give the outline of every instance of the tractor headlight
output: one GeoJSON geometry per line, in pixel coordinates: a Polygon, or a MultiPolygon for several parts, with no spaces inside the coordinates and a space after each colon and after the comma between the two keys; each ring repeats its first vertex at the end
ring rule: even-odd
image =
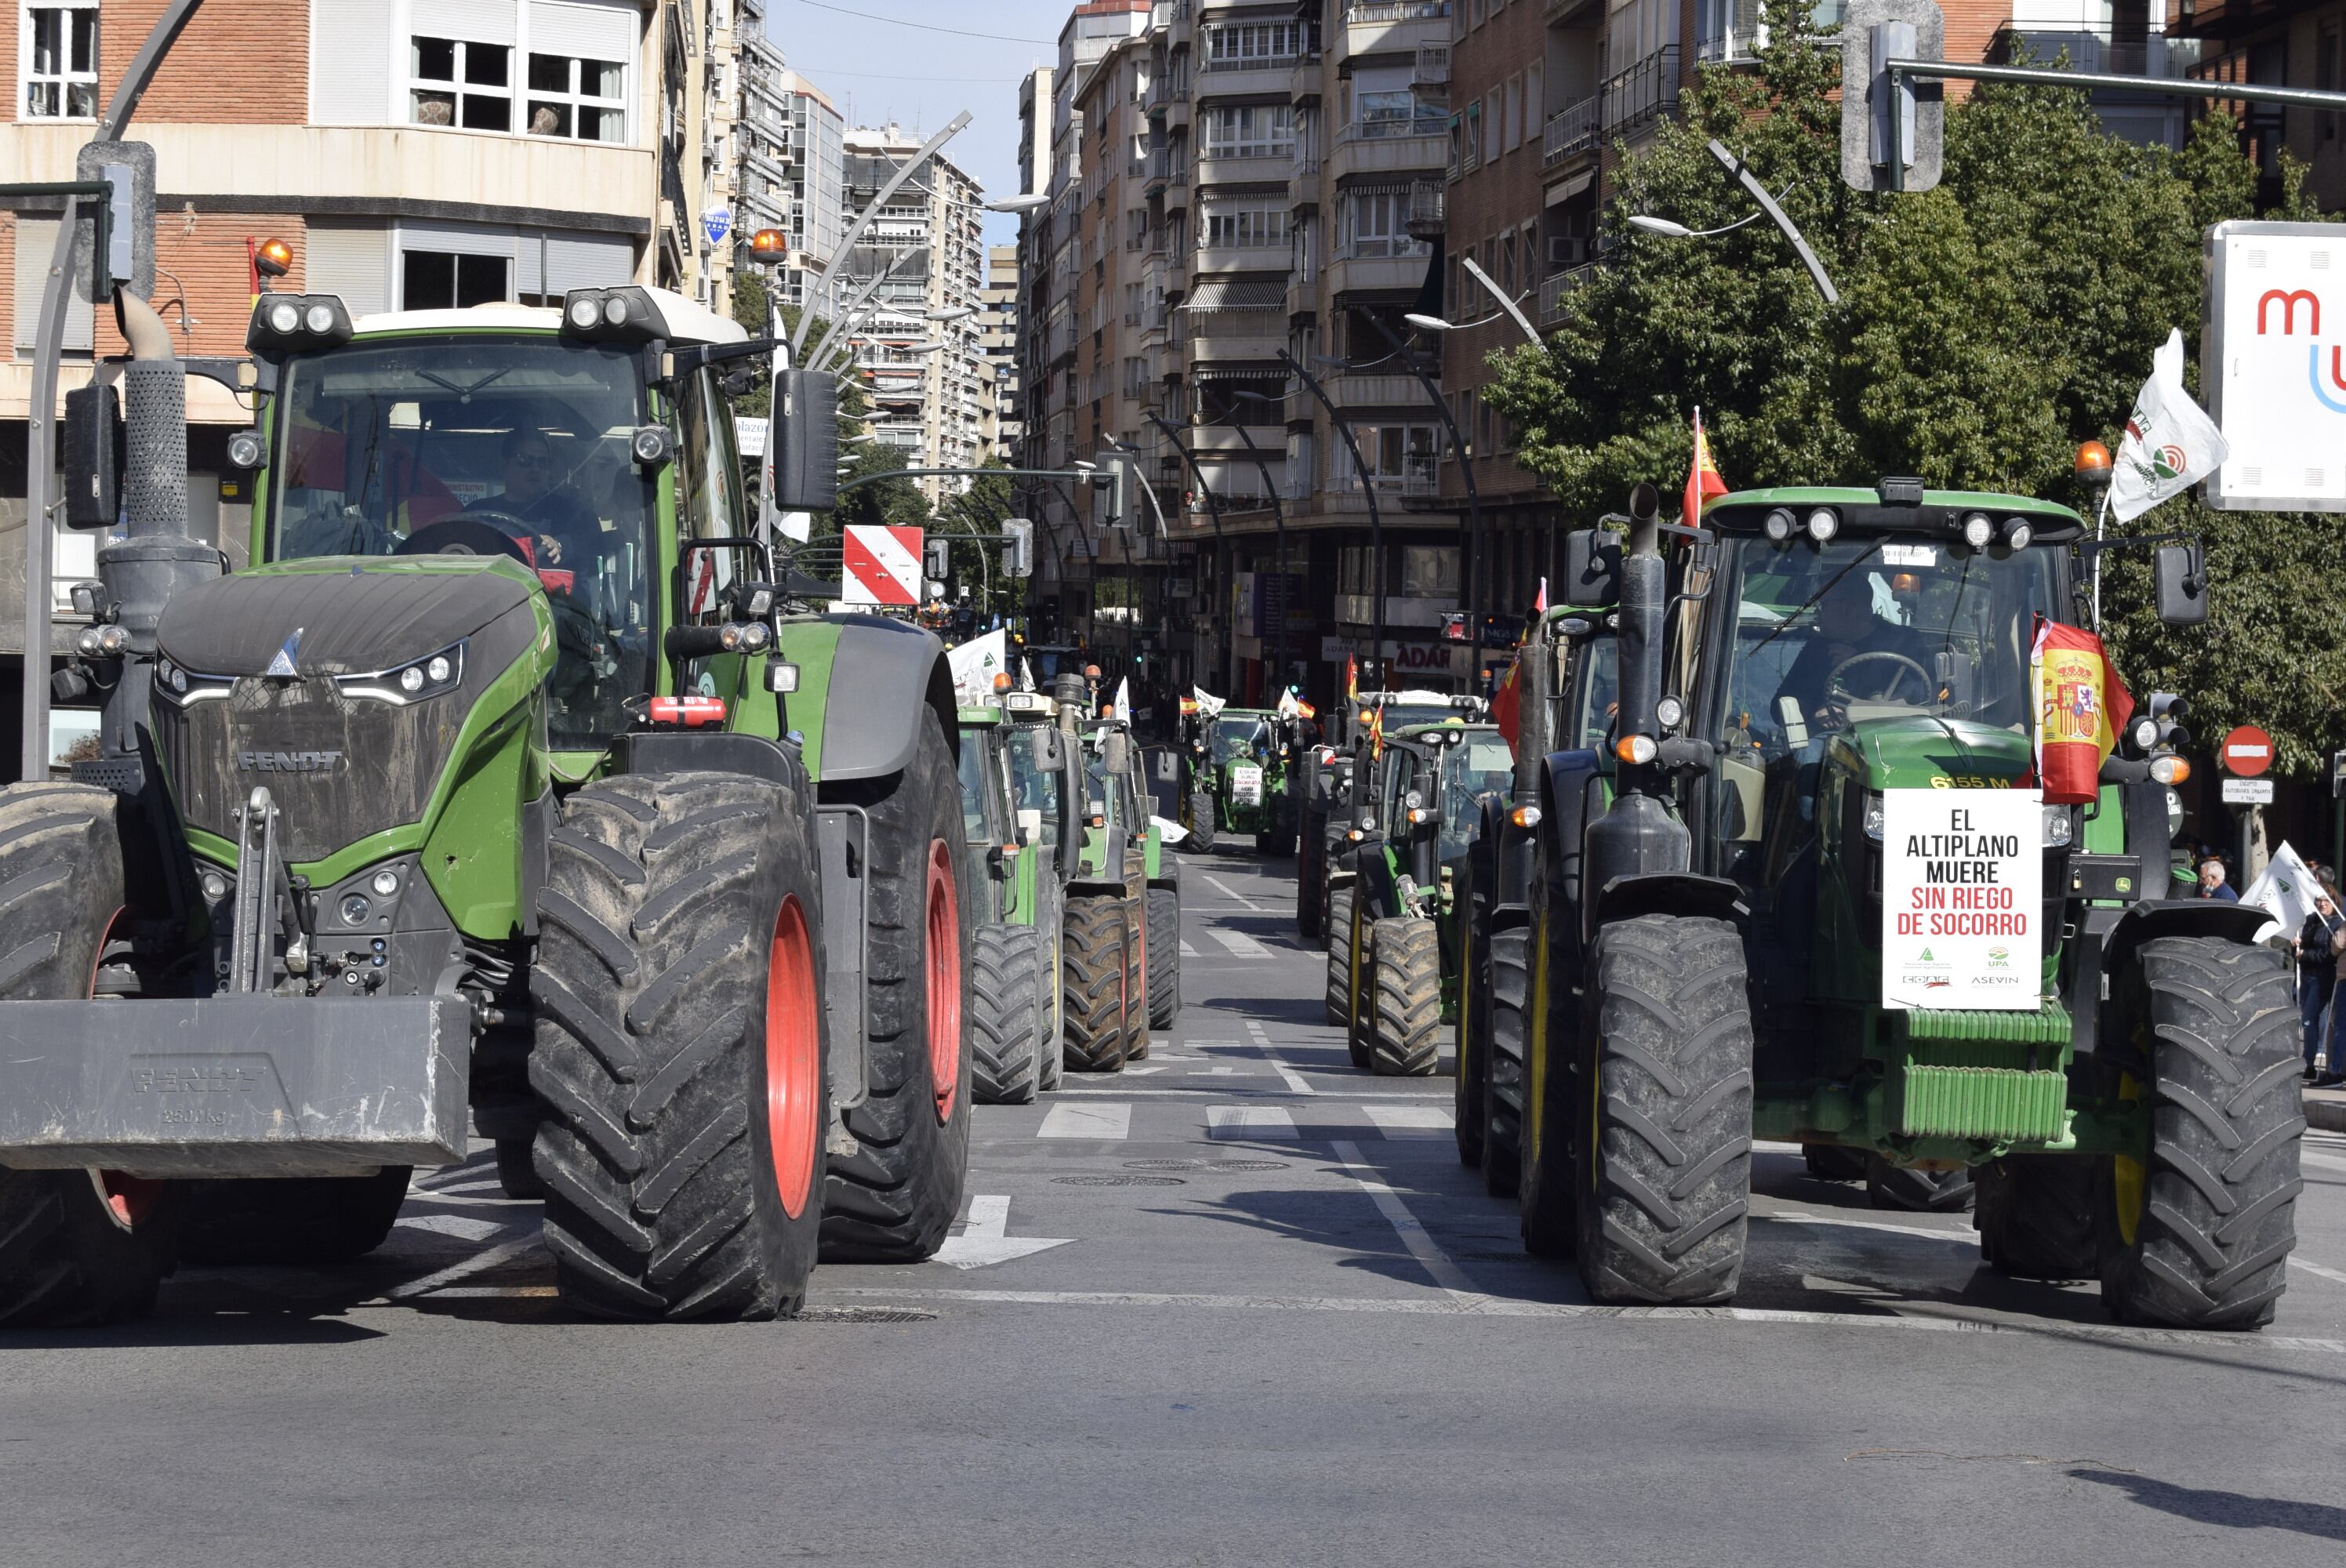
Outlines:
{"type": "Polygon", "coordinates": [[[1839,521],[1837,514],[1829,508],[1817,508],[1810,513],[1806,521],[1806,530],[1811,539],[1818,544],[1827,543],[1837,535],[1839,521]]]}
{"type": "Polygon", "coordinates": [[[2004,526],[2004,541],[2010,549],[2016,551],[2025,550],[2032,541],[2034,533],[2032,525],[2025,519],[2014,517],[2006,520],[2004,526]]]}
{"type": "Polygon", "coordinates": [[[665,323],[651,295],[639,286],[575,290],[566,294],[563,311],[563,331],[570,335],[601,340],[643,343],[666,336],[665,323]]]}
{"type": "Polygon", "coordinates": [[[436,697],[462,684],[464,644],[461,642],[446,649],[387,670],[334,677],[337,687],[345,697],[365,697],[403,706],[436,697]]]}
{"type": "Polygon", "coordinates": [[[1885,835],[1886,822],[1884,800],[1880,793],[1870,793],[1866,798],[1863,810],[1862,830],[1867,839],[1876,843],[1882,842],[1885,835]]]}
{"type": "Polygon", "coordinates": [[[299,305],[290,300],[281,300],[271,304],[267,311],[267,321],[271,331],[281,335],[291,335],[301,326],[302,316],[299,305]]]}
{"type": "Polygon", "coordinates": [[[1966,514],[1962,522],[1962,532],[1964,542],[1974,550],[1984,550],[1991,544],[1994,536],[1994,524],[1985,514],[1974,512],[1966,514]]]}
{"type": "Polygon", "coordinates": [[[354,332],[353,323],[342,300],[333,294],[263,295],[255,306],[249,323],[246,344],[249,351],[258,354],[280,354],[330,346],[349,341],[354,332]]]}
{"type": "Polygon", "coordinates": [[[1684,721],[1686,716],[1683,701],[1673,696],[1661,697],[1657,703],[1656,713],[1658,721],[1665,730],[1676,731],[1684,721]]]}
{"type": "Polygon", "coordinates": [[[2066,849],[2071,844],[2074,830],[2069,809],[2064,806],[2047,805],[2044,807],[2043,846],[2047,849],[2066,849]]]}
{"type": "Polygon", "coordinates": [[[1762,522],[1767,536],[1773,542],[1781,543],[1789,539],[1797,525],[1795,516],[1789,509],[1779,507],[1769,512],[1762,522]]]}
{"type": "Polygon", "coordinates": [[[2159,733],[2158,722],[2153,718],[2144,716],[2137,719],[2131,727],[2131,737],[2137,748],[2147,753],[2156,746],[2159,733]]]}

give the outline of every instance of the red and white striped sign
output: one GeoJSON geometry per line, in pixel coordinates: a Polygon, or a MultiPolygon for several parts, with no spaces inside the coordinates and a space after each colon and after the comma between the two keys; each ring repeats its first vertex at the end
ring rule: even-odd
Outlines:
{"type": "Polygon", "coordinates": [[[846,526],[843,545],[844,575],[842,602],[851,605],[887,606],[914,606],[919,601],[924,531],[918,526],[851,525],[846,526]]]}

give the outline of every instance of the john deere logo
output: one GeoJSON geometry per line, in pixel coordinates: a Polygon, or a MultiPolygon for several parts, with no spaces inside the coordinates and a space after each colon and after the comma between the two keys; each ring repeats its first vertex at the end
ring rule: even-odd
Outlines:
{"type": "Polygon", "coordinates": [[[302,773],[329,770],[340,762],[344,754],[339,749],[325,750],[280,751],[240,751],[237,753],[237,766],[240,770],[286,773],[302,773]]]}
{"type": "Polygon", "coordinates": [[[2152,467],[2158,480],[2165,483],[2182,477],[2188,467],[2188,458],[2184,449],[2175,443],[2167,443],[2157,449],[2152,455],[2152,467]]]}

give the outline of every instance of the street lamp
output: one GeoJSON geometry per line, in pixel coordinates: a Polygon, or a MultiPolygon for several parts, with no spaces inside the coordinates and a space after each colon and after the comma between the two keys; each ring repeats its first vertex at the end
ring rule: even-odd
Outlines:
{"type": "Polygon", "coordinates": [[[1037,193],[1016,196],[983,203],[984,209],[993,212],[1011,214],[1021,214],[1037,209],[1048,204],[1050,198],[1046,194],[1037,193]]]}
{"type": "Polygon", "coordinates": [[[1708,142],[1708,150],[1720,166],[1724,176],[1742,188],[1759,206],[1760,210],[1732,223],[1710,229],[1694,230],[1670,220],[1647,215],[1633,215],[1627,221],[1640,230],[1672,239],[1702,239],[1729,232],[1764,216],[1770,219],[1791,244],[1827,306],[1839,304],[1839,293],[1802,233],[1741,159],[1714,137],[1708,142]]]}
{"type": "Polygon", "coordinates": [[[1414,312],[1404,312],[1404,322],[1421,331],[1438,333],[1478,328],[1504,316],[1514,319],[1534,347],[1545,347],[1536,331],[1519,309],[1519,301],[1502,293],[1496,285],[1470,257],[1461,256],[1461,265],[1470,278],[1479,283],[1500,305],[1501,311],[1472,321],[1455,323],[1437,316],[1414,312]]]}
{"type": "Polygon", "coordinates": [[[977,313],[975,306],[962,305],[924,311],[921,313],[922,319],[933,322],[947,322],[965,319],[977,313]]]}

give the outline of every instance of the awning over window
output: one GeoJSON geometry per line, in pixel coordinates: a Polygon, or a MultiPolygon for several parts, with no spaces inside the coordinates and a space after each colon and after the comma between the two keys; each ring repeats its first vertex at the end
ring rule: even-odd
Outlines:
{"type": "Polygon", "coordinates": [[[1282,276],[1201,280],[1196,284],[1183,302],[1185,310],[1233,309],[1267,309],[1282,307],[1285,301],[1286,279],[1282,276]]]}

